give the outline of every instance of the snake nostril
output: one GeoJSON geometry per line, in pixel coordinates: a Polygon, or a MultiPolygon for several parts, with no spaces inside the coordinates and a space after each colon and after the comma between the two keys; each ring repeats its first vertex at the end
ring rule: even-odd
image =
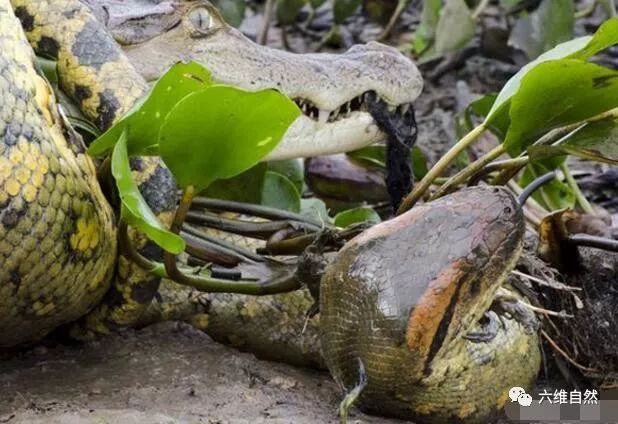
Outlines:
{"type": "Polygon", "coordinates": [[[504,212],[505,214],[509,214],[509,216],[512,212],[513,211],[512,208],[507,206],[507,207],[504,208],[504,212]]]}

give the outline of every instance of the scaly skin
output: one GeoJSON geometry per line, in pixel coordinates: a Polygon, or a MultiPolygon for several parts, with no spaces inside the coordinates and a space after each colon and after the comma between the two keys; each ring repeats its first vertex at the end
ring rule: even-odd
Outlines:
{"type": "Polygon", "coordinates": [[[1,0],[0,8],[0,121],[0,218],[0,346],[9,346],[36,339],[63,323],[75,320],[99,302],[108,288],[116,259],[116,231],[113,213],[102,193],[96,178],[95,168],[80,139],[67,141],[53,95],[45,81],[36,74],[33,64],[34,56],[8,0],[1,0]]]}
{"type": "MultiPolygon", "coordinates": [[[[56,59],[60,84],[64,91],[74,100],[86,117],[92,120],[101,130],[105,130],[131,108],[137,100],[147,92],[148,86],[129,62],[117,44],[98,21],[92,15],[89,9],[76,0],[32,1],[16,0],[12,2],[15,13],[20,19],[29,41],[38,54],[56,59]]],[[[149,274],[120,254],[114,280],[103,301],[98,297],[91,299],[87,309],[82,307],[80,316],[84,316],[92,306],[97,305],[88,315],[72,329],[72,336],[79,338],[90,338],[99,333],[105,334],[116,328],[134,324],[149,305],[158,287],[160,279],[149,274]]],[[[177,201],[173,179],[167,169],[156,158],[135,158],[132,162],[134,177],[147,202],[163,222],[169,222],[177,201]]],[[[132,232],[133,239],[138,247],[156,259],[160,251],[132,232]]],[[[101,289],[104,293],[110,282],[105,282],[101,289]]],[[[35,340],[40,335],[33,335],[28,340],[35,340]]],[[[72,315],[69,322],[78,318],[72,315]]],[[[0,338],[0,345],[5,344],[0,338]]]]}
{"type": "Polygon", "coordinates": [[[369,412],[399,416],[417,422],[485,422],[501,410],[508,399],[508,390],[514,386],[528,387],[533,383],[540,365],[540,354],[537,335],[509,317],[501,316],[497,335],[489,342],[473,342],[463,337],[479,330],[479,320],[492,304],[495,294],[521,253],[524,230],[523,214],[512,195],[502,188],[474,188],[464,190],[415,208],[405,214],[370,229],[348,242],[329,266],[322,280],[320,310],[320,338],[324,357],[333,376],[344,389],[349,390],[359,381],[359,359],[366,369],[368,384],[360,397],[361,407],[369,412]]]}

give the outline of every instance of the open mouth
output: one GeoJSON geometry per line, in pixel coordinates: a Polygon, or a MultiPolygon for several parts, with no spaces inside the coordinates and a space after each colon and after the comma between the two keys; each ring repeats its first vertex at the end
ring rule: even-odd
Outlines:
{"type": "Polygon", "coordinates": [[[411,104],[409,103],[398,105],[391,105],[382,99],[373,91],[368,91],[360,95],[341,105],[333,110],[326,110],[318,108],[311,100],[299,98],[293,99],[305,116],[322,124],[331,123],[347,118],[354,112],[365,112],[369,113],[369,105],[376,103],[386,104],[389,113],[404,115],[409,111],[411,104]]]}

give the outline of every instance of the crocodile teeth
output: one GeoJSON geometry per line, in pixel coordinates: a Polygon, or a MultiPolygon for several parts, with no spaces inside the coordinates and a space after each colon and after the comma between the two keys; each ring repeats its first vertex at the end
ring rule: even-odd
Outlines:
{"type": "Polygon", "coordinates": [[[319,108],[318,122],[320,125],[324,125],[328,122],[330,114],[330,112],[326,110],[320,109],[319,108]]]}
{"type": "Polygon", "coordinates": [[[369,104],[379,101],[386,104],[388,111],[392,114],[398,113],[404,116],[410,108],[411,104],[393,105],[389,105],[386,101],[382,99],[373,91],[368,91],[349,100],[333,110],[326,110],[320,109],[310,100],[302,98],[296,98],[294,100],[305,116],[313,120],[317,121],[320,126],[337,121],[340,119],[347,118],[354,112],[367,112],[369,104]]]}

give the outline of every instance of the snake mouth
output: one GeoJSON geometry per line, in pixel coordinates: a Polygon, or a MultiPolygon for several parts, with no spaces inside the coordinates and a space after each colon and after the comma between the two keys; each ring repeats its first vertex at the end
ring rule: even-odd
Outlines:
{"type": "Polygon", "coordinates": [[[305,116],[321,124],[332,123],[350,117],[353,112],[369,112],[369,105],[379,102],[387,105],[388,111],[392,114],[396,114],[405,115],[411,107],[411,103],[406,103],[398,105],[392,105],[382,99],[375,91],[371,90],[355,97],[332,110],[321,109],[314,104],[311,100],[302,98],[294,98],[293,100],[297,105],[305,116]]]}

